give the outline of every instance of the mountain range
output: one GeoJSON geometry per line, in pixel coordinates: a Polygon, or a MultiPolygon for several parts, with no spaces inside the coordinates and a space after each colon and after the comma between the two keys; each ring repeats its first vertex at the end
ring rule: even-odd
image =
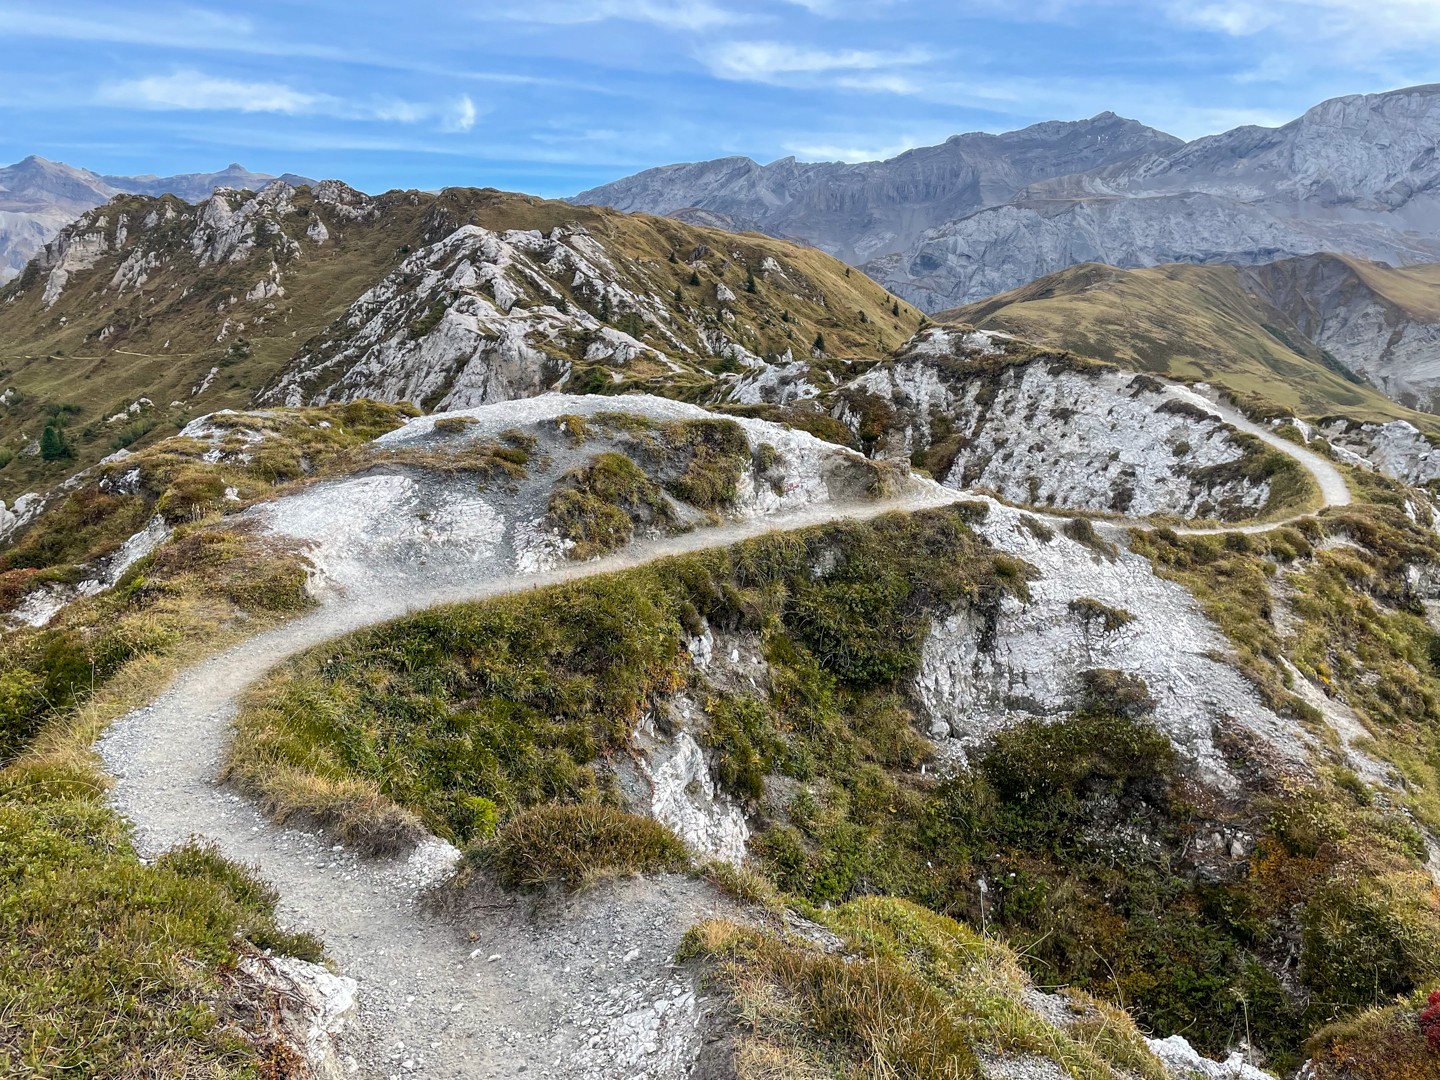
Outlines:
{"type": "Polygon", "coordinates": [[[756,230],[809,243],[863,268],[894,293],[931,312],[979,300],[1084,261],[1133,268],[1179,262],[1254,265],[1323,251],[1401,265],[1440,261],[1440,84],[1335,99],[1278,128],[1245,127],[1188,142],[1108,113],[1079,122],[1043,124],[1002,135],[969,134],[883,162],[802,164],[789,158],[764,167],[740,157],[654,169],[578,194],[573,201],[669,215],[737,229],[756,230]]]}
{"type": "MultiPolygon", "coordinates": [[[[235,162],[218,172],[181,174],[168,177],[104,175],[32,155],[13,165],[0,168],[0,283],[17,275],[28,260],[66,225],[81,215],[120,194],[174,195],[191,202],[199,202],[221,187],[258,188],[276,177],[250,171],[235,162]]],[[[292,183],[314,183],[302,177],[287,173],[282,179],[292,183]]]]}

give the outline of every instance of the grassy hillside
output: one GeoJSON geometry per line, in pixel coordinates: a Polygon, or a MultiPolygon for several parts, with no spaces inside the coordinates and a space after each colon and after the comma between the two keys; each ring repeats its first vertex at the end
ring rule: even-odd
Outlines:
{"type": "MultiPolygon", "coordinates": [[[[1061,348],[1128,367],[1221,386],[1239,401],[1262,411],[1282,409],[1306,416],[1341,415],[1367,421],[1407,420],[1429,433],[1440,434],[1440,419],[1396,404],[1316,347],[1286,318],[1246,293],[1235,267],[1172,265],[1136,271],[1085,263],[936,318],[1010,332],[1038,344],[1061,348]]],[[[1411,303],[1431,302],[1422,275],[1367,266],[1365,273],[1411,303]]]]}
{"type": "MultiPolygon", "coordinates": [[[[91,259],[69,259],[69,280],[51,304],[46,295],[51,276],[43,255],[0,295],[0,499],[46,486],[118,449],[170,434],[190,418],[222,408],[242,407],[311,340],[326,334],[357,298],[417,250],[469,223],[497,231],[583,225],[597,239],[627,287],[642,287],[671,303],[672,333],[693,348],[717,329],[758,355],[807,355],[822,334],[829,363],[884,355],[915,331],[919,312],[894,302],[879,286],[822,253],[760,236],[737,236],[682,224],[480,189],[450,189],[437,194],[396,191],[372,199],[345,189],[337,200],[302,187],[285,199],[231,193],[221,214],[209,203],[203,213],[173,198],[123,197],[85,216],[58,242],[101,252],[91,259]],[[47,425],[64,431],[50,461],[37,452],[47,425]],[[714,299],[722,282],[736,296],[723,313],[714,299]],[[765,274],[765,259],[773,259],[783,273],[765,274]],[[240,243],[217,245],[226,234],[240,243]]],[[[620,323],[624,312],[603,313],[620,323]]]]}

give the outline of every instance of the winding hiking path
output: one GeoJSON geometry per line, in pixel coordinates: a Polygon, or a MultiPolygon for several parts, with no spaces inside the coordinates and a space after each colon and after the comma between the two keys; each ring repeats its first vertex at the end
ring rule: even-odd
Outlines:
{"type": "MultiPolygon", "coordinates": [[[[247,799],[215,781],[242,693],[288,657],[344,634],[438,604],[478,600],[629,568],[668,556],[728,545],[770,532],[945,505],[976,496],[919,481],[904,498],[858,504],[829,503],[634,546],[615,557],[521,577],[504,565],[477,566],[474,581],[428,593],[408,591],[337,601],[215,656],[179,676],[159,700],[117,721],[98,744],[107,769],[116,779],[111,804],[135,824],[141,854],[151,857],[194,836],[212,842],[228,857],[255,868],[280,891],[282,919],[320,934],[343,973],[360,982],[360,1005],[341,1042],[362,1076],[605,1078],[669,1076],[692,1050],[697,1002],[692,985],[671,969],[670,958],[682,932],[719,903],[712,894],[677,879],[619,898],[541,933],[519,915],[517,904],[496,903],[492,919],[463,939],[454,921],[429,913],[416,901],[426,888],[448,876],[455,852],[435,841],[403,859],[363,860],[308,830],[275,826],[247,799]]],[[[1171,390],[1300,461],[1315,478],[1327,506],[1349,504],[1349,490],[1332,464],[1183,387],[1171,390]]],[[[1253,533],[1281,526],[1276,523],[1245,528],[1253,533]]]]}
{"type": "Polygon", "coordinates": [[[280,891],[282,918],[322,936],[342,972],[360,981],[360,1011],[347,1026],[343,1050],[355,1057],[364,1075],[450,1077],[590,1077],[667,1075],[643,1071],[650,1038],[620,1017],[619,1034],[600,1031],[607,1013],[593,995],[637,985],[643,996],[686,1000],[687,988],[670,982],[669,961],[679,937],[703,912],[687,910],[699,901],[675,885],[677,908],[653,913],[666,927],[651,943],[651,955],[632,958],[632,971],[649,964],[650,975],[615,977],[615,957],[588,957],[585,965],[566,965],[566,956],[584,957],[591,945],[572,932],[557,955],[554,942],[531,940],[524,958],[512,954],[524,936],[507,913],[494,941],[462,942],[453,924],[416,907],[417,896],[449,874],[455,851],[439,842],[424,845],[409,859],[363,860],[308,830],[275,826],[248,799],[215,781],[241,694],[291,655],[353,631],[443,603],[478,600],[621,570],[673,555],[728,545],[773,531],[947,505],[963,495],[928,484],[906,498],[859,504],[827,504],[638,545],[617,556],[524,577],[499,567],[474,582],[428,594],[411,592],[335,602],[207,660],[181,675],[157,701],[117,721],[98,744],[107,771],[116,778],[111,804],[135,824],[140,853],[151,857],[194,836],[215,843],[229,858],[254,867],[280,891]],[[641,1062],[627,1062],[638,1046],[641,1062]]]}

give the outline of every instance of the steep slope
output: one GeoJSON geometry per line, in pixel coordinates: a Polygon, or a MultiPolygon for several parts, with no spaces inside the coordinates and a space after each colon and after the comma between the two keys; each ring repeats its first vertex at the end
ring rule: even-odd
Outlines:
{"type": "MultiPolygon", "coordinates": [[[[1303,282],[1302,265],[1252,271],[1223,266],[1206,267],[1175,265],[1129,271],[1090,264],[1073,267],[985,301],[944,313],[941,318],[1011,333],[1031,341],[1147,371],[1221,386],[1238,400],[1268,411],[1283,410],[1311,416],[1341,414],[1364,421],[1406,420],[1432,432],[1440,431],[1440,422],[1390,400],[1360,378],[1297,325],[1300,320],[1315,321],[1305,313],[1312,301],[1275,287],[1279,281],[1303,282]]],[[[1378,269],[1366,272],[1423,293],[1425,275],[1388,274],[1378,269]]]]}
{"type": "Polygon", "coordinates": [[[1420,266],[1398,269],[1361,260],[1318,255],[1241,270],[1241,280],[1246,289],[1282,314],[1310,340],[1393,399],[1409,407],[1436,412],[1440,407],[1440,266],[1420,266]]]}
{"type": "Polygon", "coordinates": [[[913,331],[919,318],[866,278],[816,250],[481,189],[451,189],[436,195],[397,191],[373,198],[329,180],[310,189],[275,182],[258,192],[223,192],[194,207],[174,197],[122,196],[65,229],[0,295],[0,498],[62,477],[75,467],[216,408],[243,406],[270,383],[274,400],[350,400],[360,396],[477,402],[537,392],[567,378],[590,389],[621,389],[635,380],[669,395],[724,396],[745,371],[767,369],[767,359],[822,367],[884,355],[913,331]],[[65,432],[48,462],[40,444],[46,427],[65,432]]]}
{"type": "MultiPolygon", "coordinates": [[[[276,177],[252,172],[235,163],[216,173],[192,173],[168,177],[103,175],[33,156],[0,170],[0,284],[19,274],[26,262],[67,225],[85,212],[122,193],[161,195],[169,193],[191,202],[208,198],[219,187],[257,190],[276,177]]],[[[286,174],[281,179],[291,184],[314,183],[302,177],[286,174]]]]}
{"type": "Polygon", "coordinates": [[[955,136],[942,145],[913,150],[887,161],[856,164],[799,162],[790,157],[765,166],[743,157],[657,168],[579,194],[571,201],[674,216],[803,240],[851,263],[863,263],[877,255],[909,247],[925,230],[985,206],[1003,202],[1019,190],[1040,180],[1160,153],[1181,145],[1179,139],[1105,112],[1086,121],[1045,123],[999,135],[978,132],[955,136]]]}
{"type": "Polygon", "coordinates": [[[1173,262],[1254,264],[1327,250],[1397,264],[1440,261],[1440,86],[1428,85],[1381,94],[1340,97],[1323,103],[1276,130],[1249,126],[1109,167],[1036,183],[1006,203],[940,226],[912,245],[868,264],[867,271],[900,295],[929,310],[973,301],[1086,260],[1126,267],[1144,267],[1173,262]]]}

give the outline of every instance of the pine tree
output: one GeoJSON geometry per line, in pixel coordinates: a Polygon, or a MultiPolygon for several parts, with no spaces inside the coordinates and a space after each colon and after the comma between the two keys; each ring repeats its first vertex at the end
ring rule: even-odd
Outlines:
{"type": "Polygon", "coordinates": [[[54,461],[70,457],[72,453],[61,428],[54,424],[50,424],[45,427],[40,442],[40,449],[42,458],[47,461],[54,461]]]}
{"type": "Polygon", "coordinates": [[[892,307],[892,315],[898,317],[900,314],[900,308],[898,300],[893,302],[892,307]]]}
{"type": "Polygon", "coordinates": [[[701,285],[701,281],[697,271],[693,269],[689,279],[689,285],[693,287],[698,287],[701,285]]]}
{"type": "Polygon", "coordinates": [[[668,257],[668,261],[672,264],[678,264],[678,259],[674,250],[671,250],[668,257]]]}
{"type": "Polygon", "coordinates": [[[818,332],[812,347],[815,353],[824,354],[826,351],[826,343],[823,334],[818,332]]]}
{"type": "Polygon", "coordinates": [[[753,270],[747,269],[746,292],[753,294],[758,292],[757,282],[753,270]]]}
{"type": "Polygon", "coordinates": [[[680,288],[678,286],[673,289],[673,301],[677,306],[683,304],[684,298],[680,288]]]}
{"type": "Polygon", "coordinates": [[[600,321],[607,323],[611,321],[611,309],[608,295],[602,295],[600,304],[599,317],[600,321]]]}

